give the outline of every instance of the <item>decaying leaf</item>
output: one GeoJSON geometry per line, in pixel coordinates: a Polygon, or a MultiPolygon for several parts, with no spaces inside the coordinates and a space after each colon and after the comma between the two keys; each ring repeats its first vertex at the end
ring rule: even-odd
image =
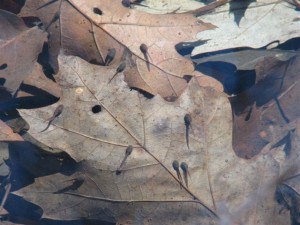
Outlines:
{"type": "Polygon", "coordinates": [[[120,43],[121,43],[131,50],[133,63],[132,67],[126,74],[126,80],[130,86],[144,90],[154,95],[159,94],[163,97],[179,97],[187,85],[186,81],[182,79],[184,75],[190,75],[194,70],[192,62],[184,58],[177,53],[174,46],[178,43],[185,40],[193,40],[198,32],[214,28],[212,24],[205,23],[196,19],[192,14],[174,14],[154,15],[126,8],[118,1],[93,1],[83,4],[79,0],[70,1],[75,7],[89,18],[120,43]],[[149,60],[145,59],[144,55],[139,46],[143,44],[148,47],[149,60]],[[102,13],[99,15],[92,12],[95,8],[100,9],[102,13]],[[168,52],[163,50],[168,48],[168,52]]]}
{"type": "MultiPolygon", "coordinates": [[[[117,198],[125,200],[146,200],[148,195],[153,200],[191,200],[195,197],[201,199],[200,195],[207,196],[205,189],[209,191],[207,174],[202,172],[205,166],[205,150],[204,146],[205,142],[204,135],[196,138],[195,134],[203,134],[204,118],[208,111],[199,109],[203,108],[202,104],[206,104],[204,100],[192,106],[187,95],[174,106],[167,104],[158,96],[150,101],[138,94],[138,92],[129,90],[121,75],[116,76],[108,85],[109,80],[114,75],[114,70],[104,67],[92,66],[75,57],[60,57],[61,74],[57,78],[59,83],[63,88],[63,94],[60,101],[53,106],[32,110],[22,110],[22,114],[31,125],[30,134],[43,143],[55,148],[63,149],[72,157],[78,161],[87,160],[89,166],[97,170],[100,177],[93,179],[106,183],[101,189],[104,193],[104,197],[113,199],[117,198]],[[189,185],[191,190],[184,192],[180,191],[175,175],[171,171],[173,159],[185,159],[189,162],[191,177],[203,177],[204,182],[190,180],[189,185]],[[190,161],[188,157],[191,153],[186,146],[185,135],[184,116],[187,112],[192,114],[194,123],[190,136],[191,142],[189,148],[193,149],[194,159],[198,158],[199,161],[190,161]],[[129,158],[123,171],[119,177],[115,174],[124,156],[125,150],[128,145],[133,145],[133,151],[129,158]],[[65,105],[62,114],[53,121],[52,125],[47,131],[40,133],[46,126],[56,107],[61,104],[65,105]],[[132,194],[127,189],[125,181],[132,180],[132,194]],[[117,190],[113,191],[109,183],[115,182],[117,190]],[[142,192],[132,195],[144,183],[142,192]],[[195,172],[193,168],[198,167],[198,163],[202,164],[201,169],[195,172]],[[194,190],[198,194],[192,194],[194,190]],[[103,75],[99,76],[100,70],[103,75]]],[[[211,90],[211,94],[216,96],[215,104],[207,104],[205,108],[218,114],[221,109],[221,101],[227,101],[226,98],[217,98],[218,94],[211,90]]],[[[193,81],[192,90],[188,93],[196,99],[207,98],[209,93],[196,91],[199,87],[198,83],[193,81]]],[[[212,199],[208,197],[205,201],[212,205],[212,199]]],[[[201,204],[197,203],[203,209],[201,204]]]]}
{"type": "Polygon", "coordinates": [[[57,1],[52,1],[44,0],[42,1],[28,0],[22,9],[20,15],[24,17],[37,16],[43,23],[49,34],[49,62],[56,74],[58,72],[57,57],[60,50],[64,50],[68,54],[75,55],[93,63],[103,64],[109,48],[115,48],[117,53],[113,62],[120,61],[123,51],[123,47],[105,32],[98,27],[66,1],[59,0],[57,1]],[[54,21],[53,19],[57,17],[54,21]]]}
{"type": "Polygon", "coordinates": [[[189,82],[188,87],[174,103],[165,102],[159,95],[149,100],[135,91],[130,91],[121,72],[108,84],[115,71],[106,67],[93,66],[76,57],[59,56],[61,72],[58,76],[58,82],[63,88],[63,93],[60,101],[48,107],[19,111],[31,126],[29,133],[44,144],[64,150],[80,164],[70,176],[59,174],[37,178],[33,184],[15,193],[42,207],[46,218],[59,219],[93,218],[114,222],[128,222],[134,224],[207,224],[220,222],[214,214],[227,215],[219,217],[222,221],[228,218],[236,223],[251,224],[286,224],[287,216],[277,213],[278,206],[274,199],[276,185],[274,185],[282,170],[289,162],[281,147],[271,151],[267,150],[248,161],[237,157],[231,147],[231,111],[228,99],[211,88],[201,88],[194,78],[189,82]],[[187,163],[190,175],[188,188],[180,185],[172,165],[173,160],[187,163]],[[49,119],[59,104],[65,105],[62,114],[55,119],[47,131],[40,133],[47,125],[49,119]],[[192,118],[191,129],[189,135],[189,150],[186,141],[186,129],[183,117],[188,113],[192,118]],[[133,148],[119,174],[115,174],[130,144],[133,148]],[[225,212],[218,207],[225,201],[225,212]]]}
{"type": "Polygon", "coordinates": [[[0,10],[0,15],[1,21],[0,26],[1,30],[5,31],[6,32],[1,32],[0,37],[1,44],[5,43],[4,42],[9,40],[20,34],[22,31],[26,31],[27,29],[26,25],[24,23],[21,18],[18,17],[12,13],[2,10],[0,10]]]}
{"type": "Polygon", "coordinates": [[[16,92],[16,91],[25,78],[31,73],[34,67],[33,62],[37,60],[38,55],[41,51],[43,44],[46,39],[46,33],[36,27],[25,29],[25,25],[23,24],[18,17],[14,15],[4,11],[0,11],[1,14],[6,18],[5,15],[9,14],[7,19],[1,19],[0,22],[4,30],[7,26],[8,31],[9,29],[8,35],[4,35],[0,41],[0,56],[1,54],[0,63],[1,68],[0,71],[0,80],[3,81],[5,87],[12,91],[12,93],[16,92]]]}
{"type": "MultiPolygon", "coordinates": [[[[23,84],[29,87],[32,87],[37,88],[43,92],[51,95],[57,98],[59,98],[61,93],[60,92],[61,90],[59,86],[53,81],[46,77],[43,73],[42,66],[37,63],[35,63],[31,74],[24,80],[23,84]]],[[[35,95],[36,93],[29,88],[26,89],[28,90],[22,91],[23,90],[18,91],[17,96],[18,97],[26,97],[35,95]]],[[[37,97],[41,98],[41,94],[39,93],[37,97]]]]}
{"type": "Polygon", "coordinates": [[[231,101],[234,113],[233,134],[233,147],[237,155],[246,158],[250,158],[259,153],[267,143],[272,143],[274,144],[280,140],[290,132],[290,124],[300,116],[297,104],[299,96],[299,77],[298,73],[300,64],[299,57],[294,57],[285,63],[281,63],[268,72],[256,85],[235,97],[231,98],[231,101]]]}
{"type": "Polygon", "coordinates": [[[187,86],[187,82],[183,79],[184,75],[191,75],[194,70],[193,62],[179,55],[176,51],[174,46],[179,42],[186,40],[193,40],[198,32],[205,30],[215,28],[212,24],[201,22],[191,14],[175,14],[155,15],[126,8],[118,1],[90,1],[83,4],[79,1],[59,1],[49,4],[45,2],[27,1],[28,2],[22,11],[22,16],[32,15],[32,10],[37,8],[36,13],[41,18],[44,23],[45,27],[49,27],[50,39],[51,64],[57,73],[56,57],[61,47],[67,54],[80,56],[88,61],[101,64],[105,64],[105,59],[110,49],[114,49],[116,52],[113,63],[117,62],[119,64],[125,49],[129,49],[131,62],[127,65],[126,80],[131,87],[140,89],[154,95],[159,94],[164,97],[178,97],[187,86]],[[143,43],[148,49],[147,54],[149,58],[144,55],[140,48],[143,43]],[[56,14],[60,16],[51,24],[53,18],[56,14]]]}

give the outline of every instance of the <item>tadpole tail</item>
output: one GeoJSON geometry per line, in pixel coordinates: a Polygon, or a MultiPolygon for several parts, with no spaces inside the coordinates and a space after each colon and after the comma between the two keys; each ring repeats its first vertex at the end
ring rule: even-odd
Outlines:
{"type": "Polygon", "coordinates": [[[183,181],[180,173],[179,171],[180,170],[176,171],[178,179],[179,179],[180,183],[180,189],[182,189],[182,185],[183,181]]]}
{"type": "Polygon", "coordinates": [[[187,172],[184,172],[184,178],[187,189],[188,187],[188,181],[187,172]]]}
{"type": "Polygon", "coordinates": [[[188,176],[191,178],[189,171],[187,171],[188,176]]]}
{"type": "Polygon", "coordinates": [[[189,127],[190,126],[186,125],[186,141],[188,149],[190,149],[189,146],[189,127]]]}
{"type": "Polygon", "coordinates": [[[144,53],[144,56],[146,64],[148,71],[150,71],[150,65],[149,58],[147,54],[148,53],[144,53]]]}
{"type": "Polygon", "coordinates": [[[115,58],[116,52],[115,48],[112,48],[108,50],[108,53],[105,59],[105,66],[108,66],[113,60],[115,58]]]}
{"type": "Polygon", "coordinates": [[[149,6],[139,3],[135,2],[130,3],[134,5],[150,8],[149,7],[149,6]]]}
{"type": "Polygon", "coordinates": [[[150,71],[150,64],[148,60],[147,59],[146,63],[148,71],[150,71]]]}
{"type": "Polygon", "coordinates": [[[105,66],[108,66],[113,59],[112,57],[108,56],[105,61],[105,66]]]}
{"type": "Polygon", "coordinates": [[[49,121],[47,127],[41,131],[40,132],[40,133],[46,131],[50,126],[53,120],[54,119],[50,120],[49,121]]]}
{"type": "Polygon", "coordinates": [[[109,81],[108,84],[111,82],[118,73],[119,72],[116,72],[109,81]]]}
{"type": "Polygon", "coordinates": [[[127,156],[125,156],[120,165],[118,169],[117,170],[117,171],[121,171],[121,170],[124,165],[127,158],[127,156]]]}

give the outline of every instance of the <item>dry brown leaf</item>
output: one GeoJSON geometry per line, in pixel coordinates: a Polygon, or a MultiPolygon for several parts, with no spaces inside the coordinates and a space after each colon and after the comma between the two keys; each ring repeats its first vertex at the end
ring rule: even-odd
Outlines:
{"type": "Polygon", "coordinates": [[[66,54],[75,55],[80,57],[90,62],[96,62],[103,65],[109,48],[114,48],[117,53],[112,63],[119,63],[126,47],[132,53],[131,64],[126,66],[131,68],[126,72],[126,80],[130,86],[136,88],[146,91],[151,94],[159,94],[164,97],[179,96],[187,86],[187,82],[182,77],[193,73],[194,69],[193,63],[177,53],[174,46],[178,43],[183,41],[195,39],[196,34],[201,31],[214,28],[212,24],[206,24],[198,20],[191,14],[179,14],[153,15],[123,7],[120,1],[91,1],[83,3],[75,1],[70,1],[71,5],[66,1],[59,1],[49,4],[45,1],[27,1],[22,11],[21,16],[27,16],[32,15],[33,9],[39,9],[35,11],[46,27],[49,26],[50,40],[50,62],[56,73],[58,70],[56,60],[60,47],[64,50],[66,54]],[[140,44],[144,44],[148,47],[150,71],[149,70],[143,54],[140,49],[140,44]],[[51,24],[55,15],[59,15],[56,21],[51,24]]]}
{"type": "Polygon", "coordinates": [[[28,29],[21,18],[17,17],[15,14],[2,10],[0,10],[0,21],[1,21],[0,25],[0,29],[6,32],[1,32],[0,35],[0,42],[1,44],[6,41],[13,38],[19,34],[23,31],[25,31],[28,29]]]}
{"type": "MultiPolygon", "coordinates": [[[[0,70],[0,79],[4,81],[4,86],[9,89],[14,93],[18,89],[20,85],[23,81],[32,71],[34,67],[34,61],[36,61],[39,53],[41,52],[43,44],[46,39],[46,33],[36,27],[25,29],[25,25],[20,22],[20,18],[14,15],[10,14],[7,19],[1,19],[0,22],[2,28],[7,28],[10,32],[7,33],[10,35],[5,35],[3,39],[0,40],[0,65],[3,69],[0,70]],[[9,24],[16,24],[14,26],[9,24]]],[[[1,14],[5,16],[10,13],[1,11],[1,14]]]]}
{"type": "MultiPolygon", "coordinates": [[[[60,61],[61,72],[57,80],[63,88],[63,94],[60,101],[48,107],[29,110],[20,110],[21,115],[31,124],[30,134],[43,143],[55,148],[59,148],[65,151],[73,158],[80,163],[71,176],[56,174],[36,179],[35,183],[16,193],[43,207],[44,217],[54,219],[95,218],[113,222],[129,222],[135,224],[206,224],[218,222],[208,210],[217,211],[221,220],[229,219],[244,224],[271,224],[275,221],[279,224],[286,224],[287,216],[276,213],[278,206],[274,200],[275,183],[281,172],[283,165],[289,165],[289,158],[284,157],[284,153],[281,148],[271,151],[267,151],[248,161],[237,157],[231,147],[231,115],[230,104],[225,96],[209,88],[201,88],[195,79],[191,80],[188,87],[175,103],[167,103],[158,95],[150,100],[145,98],[137,92],[128,90],[122,74],[118,75],[108,84],[115,71],[105,67],[93,66],[78,58],[61,56],[60,61]],[[189,187],[180,188],[175,172],[172,167],[173,160],[187,163],[189,167],[189,187]],[[190,135],[190,150],[186,146],[184,117],[187,112],[193,117],[190,135]],[[55,108],[62,103],[65,107],[60,116],[54,120],[52,125],[47,131],[40,133],[46,126],[55,108]],[[127,160],[120,175],[115,174],[123,158],[128,145],[133,145],[133,151],[127,160]],[[199,198],[208,208],[198,202],[199,198]],[[102,110],[92,112],[95,107],[102,110]],[[104,76],[99,76],[100,71],[104,76]]],[[[290,155],[296,154],[293,150],[290,155]]]]}
{"type": "Polygon", "coordinates": [[[223,92],[224,90],[223,86],[220,82],[213,78],[202,73],[198,71],[193,71],[195,72],[191,75],[195,76],[199,84],[199,86],[204,87],[210,88],[214,88],[219,92],[223,92]]]}
{"type": "MultiPolygon", "coordinates": [[[[49,94],[55,97],[60,98],[61,92],[61,90],[59,86],[53,81],[49,79],[44,75],[42,67],[37,63],[35,63],[31,74],[26,78],[25,79],[23,83],[31,87],[35,87],[40,89],[49,94]]],[[[30,91],[24,91],[21,90],[17,92],[17,97],[24,97],[33,96],[33,93],[30,93],[30,91]]],[[[41,95],[37,97],[41,98],[41,95]]]]}
{"type": "Polygon", "coordinates": [[[183,41],[190,41],[195,39],[197,33],[209,29],[214,29],[213,25],[200,21],[191,14],[169,14],[159,15],[149,14],[135,10],[131,10],[122,6],[121,1],[111,1],[107,0],[101,1],[91,1],[83,3],[80,1],[72,0],[71,3],[81,12],[89,18],[120,43],[126,46],[132,52],[133,56],[134,66],[126,74],[126,80],[129,86],[144,90],[154,95],[159,94],[164,98],[177,97],[183,92],[187,85],[186,81],[182,79],[184,75],[189,75],[193,73],[194,67],[192,62],[178,54],[175,49],[176,44],[183,41]],[[150,68],[147,68],[147,60],[140,49],[141,44],[145,44],[148,47],[149,61],[150,68]],[[101,15],[93,13],[95,8],[101,10],[101,15]]]}
{"type": "MultiPolygon", "coordinates": [[[[35,138],[51,147],[63,149],[77,161],[88,160],[89,166],[104,171],[103,178],[109,185],[109,178],[119,182],[124,179],[123,174],[119,177],[115,175],[117,166],[124,155],[125,148],[130,144],[135,147],[131,157],[133,162],[127,166],[133,169],[123,172],[127,179],[131,177],[140,181],[136,188],[142,183],[146,182],[143,192],[151,195],[153,200],[169,200],[173,199],[183,201],[193,199],[192,191],[199,193],[208,190],[207,174],[199,171],[193,171],[193,167],[197,167],[199,162],[204,166],[205,154],[204,146],[198,142],[204,142],[204,136],[200,137],[193,136],[202,132],[203,117],[208,111],[197,110],[205,103],[204,99],[195,105],[190,104],[189,96],[185,96],[174,106],[166,104],[162,98],[158,96],[150,102],[135,91],[130,91],[122,80],[123,76],[116,76],[109,85],[108,82],[113,75],[115,71],[104,67],[92,66],[74,57],[61,57],[61,72],[57,82],[64,88],[61,100],[54,105],[36,110],[22,110],[21,113],[31,125],[30,134],[35,138]],[[191,153],[187,148],[184,135],[185,129],[183,117],[187,113],[192,113],[195,123],[199,120],[199,131],[196,124],[191,132],[191,141],[190,146],[195,157],[199,158],[198,162],[190,162],[191,176],[204,178],[205,182],[190,181],[190,191],[180,193],[179,187],[171,172],[172,160],[177,159],[185,159],[191,153]],[[64,110],[61,117],[58,117],[47,131],[40,133],[47,125],[47,120],[58,104],[64,104],[64,110]],[[101,105],[102,111],[98,113],[92,113],[92,107],[101,105]],[[135,168],[143,168],[144,174],[136,174],[135,168]],[[167,188],[172,190],[169,196],[165,196],[167,188]],[[160,164],[152,155],[163,161],[160,164]],[[166,165],[170,169],[166,170],[161,165],[166,165]],[[154,179],[149,178],[157,172],[154,179]],[[155,185],[157,190],[152,190],[155,185]],[[99,70],[103,75],[99,76],[99,70]],[[162,112],[153,114],[159,110],[162,112]],[[194,151],[199,147],[200,151],[194,151]],[[76,119],[77,115],[81,119],[76,119]]],[[[189,93],[196,99],[208,98],[209,92],[217,97],[217,93],[212,90],[207,92],[196,91],[199,86],[194,82],[193,89],[189,93]]],[[[105,197],[114,198],[116,193],[106,186],[105,197]]],[[[217,113],[217,106],[208,104],[206,108],[217,113]]],[[[140,200],[144,194],[140,193],[131,200],[140,200]]],[[[226,98],[216,99],[218,105],[227,100],[226,98]]],[[[212,206],[212,199],[208,197],[207,201],[212,206]]],[[[202,204],[197,203],[199,209],[203,210],[202,204]]],[[[195,202],[191,202],[192,208],[196,207],[195,202]]],[[[122,189],[127,187],[120,184],[122,189]]]]}
{"type": "Polygon", "coordinates": [[[112,47],[116,49],[116,55],[111,64],[113,64],[120,61],[122,56],[124,47],[108,35],[108,34],[98,27],[66,1],[59,0],[54,2],[46,0],[39,1],[31,0],[27,0],[20,14],[20,15],[24,17],[37,16],[43,23],[49,34],[49,62],[56,74],[59,70],[57,62],[57,58],[60,50],[64,50],[66,54],[75,55],[93,63],[104,64],[105,58],[108,52],[108,49],[112,47]]]}

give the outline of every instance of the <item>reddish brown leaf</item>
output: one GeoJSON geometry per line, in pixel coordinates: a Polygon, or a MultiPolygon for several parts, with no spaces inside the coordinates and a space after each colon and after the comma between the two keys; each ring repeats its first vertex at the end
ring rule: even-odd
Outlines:
{"type": "MultiPolygon", "coordinates": [[[[53,81],[49,79],[43,74],[43,70],[40,64],[35,63],[34,67],[31,74],[25,79],[23,83],[26,85],[27,85],[38,88],[58,98],[60,98],[61,93],[61,89],[58,85],[58,84],[53,81]]],[[[19,90],[21,91],[18,91],[17,97],[21,97],[32,96],[33,94],[25,91],[19,90]]]]}
{"type": "Polygon", "coordinates": [[[75,1],[70,1],[71,5],[67,2],[58,2],[47,5],[45,2],[27,1],[27,3],[22,11],[23,16],[32,15],[31,9],[37,9],[36,13],[44,23],[45,27],[49,27],[50,39],[51,64],[56,72],[58,71],[56,60],[60,47],[64,50],[66,54],[77,55],[90,62],[104,64],[109,49],[116,49],[116,55],[113,62],[119,64],[125,48],[129,49],[132,55],[127,57],[130,62],[127,66],[126,79],[130,87],[134,87],[148,92],[153,95],[159,94],[167,98],[171,96],[179,97],[188,84],[182,79],[184,75],[191,75],[194,70],[193,62],[179,55],[176,51],[174,46],[179,42],[195,39],[197,33],[207,29],[211,29],[215,27],[197,20],[192,14],[179,14],[153,15],[126,8],[118,1],[90,1],[83,5],[79,2],[75,1]],[[146,59],[139,47],[144,43],[148,48],[149,59],[146,59]],[[59,15],[56,21],[51,24],[55,15],[59,15]]]}
{"type": "Polygon", "coordinates": [[[292,58],[288,61],[284,63],[280,62],[279,64],[266,74],[263,77],[256,85],[246,91],[235,97],[231,98],[231,102],[234,113],[233,136],[233,147],[237,155],[244,158],[251,158],[259,153],[264,146],[268,143],[275,143],[280,141],[285,136],[289,133],[292,126],[290,124],[300,116],[300,112],[297,106],[299,97],[300,99],[299,84],[299,79],[298,72],[300,69],[300,56],[292,58]],[[249,105],[253,103],[253,107],[249,105]]]}
{"type": "Polygon", "coordinates": [[[13,130],[2,121],[0,119],[0,141],[23,141],[22,137],[18,134],[13,132],[13,130]]]}
{"type": "Polygon", "coordinates": [[[59,0],[54,2],[50,2],[47,0],[38,1],[32,0],[28,0],[22,9],[20,15],[24,17],[33,16],[37,16],[43,23],[49,34],[49,42],[50,64],[56,73],[58,72],[57,57],[61,49],[67,54],[78,56],[90,62],[95,63],[103,64],[109,48],[116,48],[116,55],[114,61],[111,63],[119,62],[123,52],[123,47],[105,32],[94,24],[80,12],[78,11],[66,1],[59,0]],[[59,17],[54,21],[55,16],[59,17]]]}

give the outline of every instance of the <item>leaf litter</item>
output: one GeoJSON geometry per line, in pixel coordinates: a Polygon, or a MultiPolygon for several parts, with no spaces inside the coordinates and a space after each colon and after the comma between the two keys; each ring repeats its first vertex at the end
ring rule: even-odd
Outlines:
{"type": "MultiPolygon", "coordinates": [[[[231,114],[230,105],[226,97],[210,88],[200,88],[197,82],[193,79],[181,97],[175,103],[166,103],[158,95],[149,101],[135,91],[130,91],[123,79],[123,74],[119,74],[108,84],[115,71],[105,67],[93,66],[76,57],[60,56],[61,72],[58,82],[64,88],[61,100],[55,104],[63,104],[65,108],[61,116],[43,133],[38,133],[45,125],[49,116],[54,112],[55,105],[37,109],[19,111],[31,126],[29,133],[46,145],[64,150],[78,162],[82,162],[83,166],[72,174],[74,180],[79,173],[89,177],[90,182],[85,182],[75,191],[64,193],[52,194],[67,186],[61,180],[71,179],[57,173],[58,179],[53,179],[53,176],[38,178],[35,183],[19,191],[18,194],[43,207],[45,217],[55,219],[69,218],[74,220],[82,208],[75,206],[84,202],[87,218],[107,219],[108,214],[112,222],[117,221],[125,214],[129,216],[137,213],[155,223],[161,220],[161,213],[168,215],[164,224],[174,223],[172,218],[176,217],[178,223],[188,215],[192,224],[201,221],[219,221],[210,213],[217,209],[220,202],[225,201],[228,211],[243,215],[239,219],[248,224],[260,224],[254,218],[261,218],[262,224],[275,220],[280,221],[287,219],[273,210],[275,204],[272,192],[275,188],[274,184],[280,175],[281,167],[276,161],[285,164],[288,160],[278,157],[282,151],[279,147],[277,150],[266,148],[263,153],[248,161],[237,157],[231,147],[231,114]],[[175,160],[187,163],[190,174],[188,188],[184,186],[180,189],[180,183],[171,163],[175,160]],[[193,118],[190,136],[190,151],[186,146],[184,116],[188,111],[193,118]],[[125,149],[130,145],[134,147],[120,175],[115,174],[124,156],[125,149]],[[200,214],[172,214],[178,210],[179,205],[188,204],[187,208],[196,207],[200,214]],[[106,209],[106,214],[89,215],[96,203],[98,212],[106,209]],[[101,111],[95,114],[90,110],[96,105],[101,105],[101,111]],[[169,204],[173,212],[160,209],[163,204],[169,204]],[[123,201],[133,205],[132,211],[123,206],[123,201]],[[147,201],[153,202],[157,211],[149,213],[148,209],[154,206],[147,201]],[[53,203],[44,204],[50,195],[53,203]],[[208,208],[204,209],[198,200],[205,204],[208,208]],[[59,203],[64,210],[56,210],[59,203]],[[103,76],[97,74],[104,69],[103,76]],[[258,210],[261,206],[269,210],[258,210]],[[138,209],[143,202],[143,207],[139,212],[138,209]],[[167,202],[176,200],[181,203],[167,202]],[[193,203],[183,203],[190,200],[193,203]]],[[[229,218],[237,219],[235,214],[229,218]]],[[[140,224],[138,219],[134,222],[140,224]]]]}
{"type": "MultiPolygon", "coordinates": [[[[130,9],[122,8],[115,2],[116,16],[112,17],[102,3],[92,2],[83,5],[75,1],[64,1],[40,2],[38,6],[32,1],[27,1],[31,8],[24,7],[23,15],[31,15],[36,10],[46,10],[38,16],[45,21],[44,25],[56,46],[51,59],[56,72],[55,79],[62,92],[53,86],[47,90],[61,99],[48,107],[18,110],[31,126],[23,138],[47,147],[50,156],[52,150],[60,150],[69,154],[75,161],[76,166],[67,174],[62,172],[36,178],[35,182],[14,192],[43,209],[43,218],[63,220],[80,219],[100,219],[114,223],[149,224],[284,224],[297,221],[297,203],[291,200],[297,198],[298,151],[298,114],[295,105],[297,81],[293,71],[298,65],[296,57],[285,63],[270,65],[265,61],[267,73],[261,71],[257,83],[244,92],[252,97],[241,106],[232,104],[234,114],[240,109],[241,114],[235,114],[232,121],[230,104],[219,82],[190,68],[190,61],[173,54],[168,63],[156,64],[151,42],[147,40],[136,40],[134,45],[130,44],[133,39],[125,39],[117,35],[122,31],[125,35],[132,34],[134,29],[122,29],[123,25],[136,27],[133,15],[142,18],[141,24],[146,27],[146,14],[130,9]],[[169,82],[140,81],[142,75],[153,72],[158,73],[166,71],[181,74],[178,80],[169,75],[169,82]],[[251,150],[259,142],[255,135],[264,141],[251,152],[237,149],[234,140],[243,132],[247,149],[251,150]],[[279,81],[269,83],[270,89],[262,89],[263,99],[255,95],[260,84],[274,78],[279,81]],[[60,104],[64,106],[61,114],[54,118],[48,129],[41,133],[60,104]],[[281,82],[274,71],[279,68],[279,74],[283,68],[285,82],[281,82]],[[151,93],[154,97],[149,99],[130,87],[151,93]],[[192,116],[188,130],[183,117],[188,114],[192,116]],[[78,23],[87,24],[82,31],[74,29],[78,23]],[[250,132],[254,137],[246,136],[249,122],[253,122],[250,132]],[[127,69],[115,72],[125,60],[127,69]],[[57,63],[56,57],[61,49],[65,54],[78,56],[82,58],[61,54],[57,63]],[[76,39],[80,34],[92,34],[86,39],[76,39]],[[82,43],[90,43],[87,52],[82,47],[82,43]],[[282,210],[292,208],[291,217],[282,210]],[[185,65],[185,70],[178,70],[175,66],[185,65]],[[105,42],[98,42],[100,32],[105,42]],[[171,83],[173,90],[163,89],[171,83]],[[68,24],[74,25],[66,34],[68,24]],[[87,63],[83,59],[102,66],[98,66],[87,63]],[[131,14],[128,19],[119,16],[131,14]],[[147,47],[145,52],[141,47],[143,43],[147,47]],[[57,42],[57,37],[61,37],[62,43],[57,42]],[[173,101],[167,103],[163,98],[173,101]],[[188,63],[180,65],[179,61],[188,63]],[[257,104],[261,99],[263,103],[257,104]]],[[[162,46],[171,50],[179,41],[171,35],[172,44],[162,46]]],[[[167,17],[188,18],[187,14],[163,15],[167,17]]],[[[156,15],[157,22],[164,26],[169,19],[162,20],[156,15]]],[[[24,167],[34,172],[31,161],[24,167]]],[[[235,97],[243,99],[243,92],[235,97]]],[[[250,65],[252,69],[259,60],[250,65]]],[[[185,19],[176,21],[184,24],[185,19]]],[[[184,30],[185,36],[190,32],[184,30]]]]}

